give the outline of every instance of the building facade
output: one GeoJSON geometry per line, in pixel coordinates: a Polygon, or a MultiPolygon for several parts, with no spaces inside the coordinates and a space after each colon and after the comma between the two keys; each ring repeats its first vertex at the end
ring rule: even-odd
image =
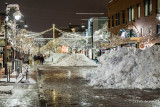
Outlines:
{"type": "Polygon", "coordinates": [[[115,35],[119,34],[120,30],[123,29],[132,29],[136,34],[136,36],[160,36],[160,0],[111,0],[108,4],[108,27],[109,32],[110,32],[115,35]]]}
{"type": "Polygon", "coordinates": [[[4,23],[5,13],[0,13],[0,35],[3,35],[2,29],[2,25],[4,25],[4,23]]]}

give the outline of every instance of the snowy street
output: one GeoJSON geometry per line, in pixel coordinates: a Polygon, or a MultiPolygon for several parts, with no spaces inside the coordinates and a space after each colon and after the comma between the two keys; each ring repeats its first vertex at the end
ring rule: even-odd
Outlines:
{"type": "Polygon", "coordinates": [[[41,107],[129,107],[158,107],[160,104],[160,100],[159,102],[160,96],[160,91],[159,89],[155,90],[151,90],[143,89],[144,90],[136,89],[99,89],[88,85],[89,81],[83,78],[83,74],[89,70],[93,69],[93,67],[71,67],[43,66],[39,66],[38,76],[39,86],[40,91],[39,89],[41,99],[40,104],[41,102],[41,107]]]}
{"type": "Polygon", "coordinates": [[[37,0],[0,0],[0,107],[160,107],[160,0],[62,0],[46,0],[37,0]]]}

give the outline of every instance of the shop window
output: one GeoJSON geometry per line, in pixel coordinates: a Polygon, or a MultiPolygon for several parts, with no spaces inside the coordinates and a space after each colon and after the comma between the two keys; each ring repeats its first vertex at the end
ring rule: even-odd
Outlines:
{"type": "Polygon", "coordinates": [[[138,4],[137,7],[137,18],[140,18],[140,4],[138,4]]]}
{"type": "Polygon", "coordinates": [[[114,27],[114,15],[112,15],[112,27],[114,27]]]}
{"type": "Polygon", "coordinates": [[[120,25],[120,13],[117,13],[116,16],[116,26],[120,25]]]}
{"type": "Polygon", "coordinates": [[[134,19],[134,7],[130,7],[129,10],[128,14],[129,12],[128,16],[129,14],[129,21],[133,21],[134,19]]]}
{"type": "Polygon", "coordinates": [[[157,34],[160,34],[160,24],[158,24],[157,27],[157,34]]]}
{"type": "Polygon", "coordinates": [[[122,23],[125,24],[125,10],[123,10],[122,13],[122,23]]]}

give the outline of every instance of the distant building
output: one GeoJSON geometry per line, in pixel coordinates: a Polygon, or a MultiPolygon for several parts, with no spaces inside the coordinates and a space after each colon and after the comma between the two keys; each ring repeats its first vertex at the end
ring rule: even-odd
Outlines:
{"type": "Polygon", "coordinates": [[[99,31],[97,30],[102,29],[107,20],[107,18],[105,17],[92,17],[94,18],[90,18],[88,21],[88,30],[86,32],[86,36],[92,36],[92,39],[89,41],[87,41],[87,44],[89,44],[89,47],[87,48],[89,48],[86,53],[87,53],[87,56],[92,59],[96,59],[97,55],[96,54],[96,44],[92,41],[94,41],[93,38],[94,38],[93,35],[95,32],[95,31],[99,31]]]}
{"type": "Polygon", "coordinates": [[[119,33],[120,29],[132,29],[136,34],[136,36],[160,36],[160,0],[113,0],[108,3],[108,27],[109,32],[110,32],[116,35],[119,33]]]}
{"type": "Polygon", "coordinates": [[[88,29],[87,33],[88,31],[87,35],[89,36],[93,36],[91,35],[96,31],[100,29],[102,29],[103,25],[105,24],[107,20],[106,17],[92,17],[94,18],[90,18],[88,21],[88,29]]]}
{"type": "Polygon", "coordinates": [[[74,29],[75,31],[73,32],[85,32],[85,26],[83,25],[71,25],[70,23],[69,27],[70,29],[74,29]],[[83,29],[83,27],[84,27],[84,28],[83,29]]]}

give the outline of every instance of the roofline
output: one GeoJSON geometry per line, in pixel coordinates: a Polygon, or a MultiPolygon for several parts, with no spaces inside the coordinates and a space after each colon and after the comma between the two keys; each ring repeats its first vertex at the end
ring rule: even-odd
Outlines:
{"type": "Polygon", "coordinates": [[[0,13],[0,15],[6,16],[5,15],[5,13],[0,13]]]}
{"type": "Polygon", "coordinates": [[[109,6],[113,4],[119,0],[110,0],[108,3],[109,6]]]}

